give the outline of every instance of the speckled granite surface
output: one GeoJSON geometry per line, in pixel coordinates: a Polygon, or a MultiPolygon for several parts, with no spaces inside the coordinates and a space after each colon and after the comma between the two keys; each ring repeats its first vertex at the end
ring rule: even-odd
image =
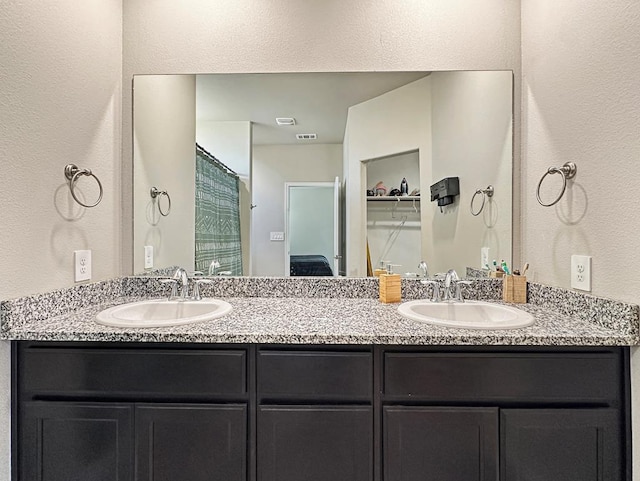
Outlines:
{"type": "Polygon", "coordinates": [[[484,269],[479,269],[470,267],[466,267],[466,277],[469,279],[488,278],[489,276],[489,271],[484,269]]]}
{"type": "MultiPolygon", "coordinates": [[[[638,306],[582,294],[576,292],[534,284],[529,285],[529,303],[517,306],[532,313],[537,320],[533,326],[521,329],[487,331],[438,327],[402,318],[397,312],[397,304],[384,305],[377,301],[377,279],[277,278],[214,278],[212,284],[203,284],[203,295],[222,298],[232,304],[234,311],[225,317],[204,323],[162,328],[128,329],[100,326],[93,321],[96,313],[108,306],[143,298],[164,297],[168,288],[157,279],[146,277],[128,277],[2,302],[0,306],[2,317],[1,338],[20,340],[50,340],[239,343],[464,345],[637,345],[640,341],[638,334],[638,306]]],[[[496,279],[479,279],[463,289],[466,298],[498,301],[501,297],[501,281],[496,279]]],[[[403,280],[403,300],[429,297],[431,288],[413,280],[403,280]]]]}

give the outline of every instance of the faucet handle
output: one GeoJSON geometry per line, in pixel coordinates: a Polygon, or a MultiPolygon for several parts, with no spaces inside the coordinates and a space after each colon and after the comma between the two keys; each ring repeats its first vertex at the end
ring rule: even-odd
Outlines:
{"type": "Polygon", "coordinates": [[[164,279],[161,279],[158,281],[164,284],[172,284],[172,289],[168,299],[170,300],[173,298],[177,297],[178,280],[175,278],[168,278],[164,279]]]}
{"type": "Polygon", "coordinates": [[[459,302],[464,302],[464,300],[462,296],[461,286],[464,285],[469,285],[473,284],[473,282],[468,280],[458,280],[456,283],[456,287],[455,300],[459,302]]]}
{"type": "Polygon", "coordinates": [[[197,301],[202,300],[202,297],[200,291],[200,284],[209,284],[213,282],[211,279],[203,278],[201,279],[194,279],[193,284],[193,299],[197,301]]]}
{"type": "Polygon", "coordinates": [[[439,282],[438,282],[434,280],[420,280],[420,283],[424,285],[431,285],[432,287],[432,296],[431,301],[434,302],[439,302],[441,301],[440,296],[439,282]]]}

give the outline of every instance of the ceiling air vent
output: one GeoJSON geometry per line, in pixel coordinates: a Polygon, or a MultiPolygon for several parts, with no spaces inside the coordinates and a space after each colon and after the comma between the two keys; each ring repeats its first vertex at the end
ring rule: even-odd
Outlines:
{"type": "Polygon", "coordinates": [[[281,118],[276,118],[276,121],[277,125],[282,126],[289,126],[297,124],[294,118],[289,118],[283,117],[281,118]]]}
{"type": "Polygon", "coordinates": [[[309,134],[296,134],[296,138],[299,140],[316,140],[317,138],[317,134],[313,133],[309,134]]]}

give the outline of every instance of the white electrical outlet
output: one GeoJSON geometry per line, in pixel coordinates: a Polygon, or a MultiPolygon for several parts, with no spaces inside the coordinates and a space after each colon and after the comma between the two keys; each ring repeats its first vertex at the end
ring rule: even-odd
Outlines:
{"type": "Polygon", "coordinates": [[[284,241],[284,232],[270,232],[270,241],[284,241]]]}
{"type": "Polygon", "coordinates": [[[144,246],[144,268],[147,269],[153,268],[153,257],[154,253],[153,246],[146,245],[148,246],[144,246]]]}
{"type": "Polygon", "coordinates": [[[586,291],[591,291],[591,266],[592,256],[575,255],[571,255],[571,287],[575,289],[586,291]]]}
{"type": "Polygon", "coordinates": [[[481,257],[480,268],[483,269],[488,269],[489,267],[489,247],[482,247],[481,250],[481,257]]]}
{"type": "Polygon", "coordinates": [[[92,261],[91,254],[91,250],[74,250],[75,274],[75,282],[85,281],[91,279],[92,271],[91,267],[92,261]]]}

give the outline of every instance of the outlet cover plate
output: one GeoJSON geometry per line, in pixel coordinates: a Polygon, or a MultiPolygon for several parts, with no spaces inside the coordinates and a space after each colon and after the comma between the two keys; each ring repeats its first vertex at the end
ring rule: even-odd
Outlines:
{"type": "Polygon", "coordinates": [[[592,258],[591,256],[577,255],[571,255],[571,288],[591,292],[591,266],[592,258]]]}
{"type": "Polygon", "coordinates": [[[490,268],[489,263],[489,247],[482,247],[481,250],[480,268],[483,269],[488,269],[490,268]]]}
{"type": "Polygon", "coordinates": [[[75,275],[75,282],[91,280],[92,271],[91,266],[91,250],[75,250],[74,253],[75,275]]]}
{"type": "Polygon", "coordinates": [[[144,247],[144,268],[147,269],[153,268],[153,261],[154,251],[153,246],[147,245],[145,246],[144,247]]]}

